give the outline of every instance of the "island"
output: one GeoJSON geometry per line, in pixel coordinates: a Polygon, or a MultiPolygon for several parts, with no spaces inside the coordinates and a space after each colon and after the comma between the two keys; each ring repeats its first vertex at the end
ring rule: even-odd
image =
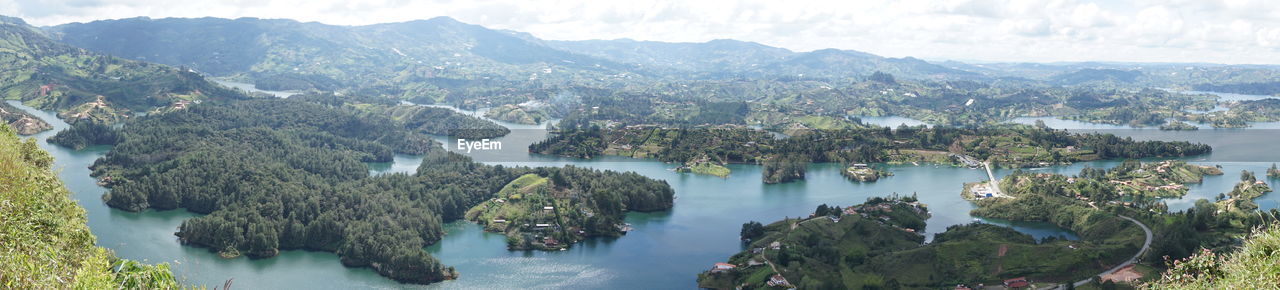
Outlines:
{"type": "Polygon", "coordinates": [[[487,118],[514,123],[532,125],[540,124],[546,120],[550,119],[543,110],[529,108],[528,109],[519,105],[507,104],[489,109],[484,115],[487,118]]]}
{"type": "Polygon", "coordinates": [[[689,173],[711,175],[723,178],[727,178],[730,174],[731,170],[723,165],[708,161],[702,160],[704,161],[696,161],[688,162],[674,170],[677,172],[685,172],[689,173]]]}
{"type": "Polygon", "coordinates": [[[852,181],[865,182],[874,182],[883,177],[892,176],[893,172],[880,170],[871,167],[866,164],[859,163],[855,163],[841,171],[841,174],[852,181]]]}
{"type": "MultiPolygon", "coordinates": [[[[595,236],[616,237],[628,232],[628,225],[623,222],[625,210],[649,211],[668,208],[670,204],[653,208],[642,208],[619,206],[606,199],[599,191],[604,190],[620,192],[623,199],[638,199],[655,189],[661,192],[665,183],[652,181],[634,173],[601,172],[568,167],[564,168],[538,168],[539,173],[527,173],[509,182],[491,198],[467,210],[464,218],[482,224],[486,230],[507,235],[508,248],[512,250],[562,250],[586,238],[595,236]],[[591,176],[605,182],[586,182],[578,176],[591,176]]],[[[672,193],[667,189],[667,195],[672,193]]]]}
{"type": "Polygon", "coordinates": [[[811,162],[836,162],[845,164],[931,162],[976,168],[985,162],[1004,167],[1039,167],[1100,159],[1192,156],[1211,152],[1210,146],[1179,141],[1137,141],[1108,134],[1079,134],[1025,125],[978,129],[938,127],[914,127],[795,131],[784,138],[762,129],[725,125],[721,126],[686,128],[668,128],[649,125],[640,125],[605,128],[593,125],[585,128],[568,124],[544,140],[529,145],[529,152],[581,158],[608,155],[655,159],[665,162],[679,162],[690,166],[705,163],[723,164],[732,163],[758,164],[763,166],[762,181],[767,184],[803,180],[807,164],[811,162]]]}
{"type": "MultiPolygon", "coordinates": [[[[288,250],[333,252],[345,267],[369,267],[376,273],[404,283],[426,284],[456,278],[459,274],[422,249],[441,240],[444,223],[464,219],[468,210],[500,198],[513,200],[512,206],[558,207],[563,218],[555,238],[576,241],[569,227],[580,228],[581,235],[617,235],[625,213],[659,211],[671,208],[675,194],[667,183],[636,174],[571,167],[541,168],[493,166],[477,163],[462,155],[446,151],[421,130],[454,130],[441,124],[463,125],[471,122],[441,111],[379,105],[331,104],[319,99],[302,97],[195,104],[187,108],[129,119],[121,129],[81,123],[49,140],[70,146],[113,144],[112,150],[92,165],[93,175],[110,188],[102,200],[110,207],[128,211],[183,209],[200,215],[183,221],[175,234],[182,244],[206,248],[224,257],[270,258],[288,250]],[[422,154],[416,173],[372,175],[366,162],[390,162],[395,154],[422,154]],[[393,119],[397,115],[373,114],[369,111],[403,113],[401,122],[393,119]]],[[[524,221],[535,219],[511,214],[507,218],[524,221]]]]}
{"type": "Polygon", "coordinates": [[[1252,200],[1272,191],[1271,187],[1267,183],[1256,179],[1253,172],[1247,171],[1242,171],[1241,176],[1241,181],[1235,185],[1231,191],[1225,194],[1226,198],[1218,201],[1217,205],[1220,210],[1229,211],[1252,212],[1259,208],[1258,204],[1252,200]]]}
{"type": "Polygon", "coordinates": [[[746,250],[729,257],[726,261],[708,265],[708,269],[698,275],[698,287],[720,289],[798,288],[803,289],[862,289],[949,288],[958,285],[998,285],[1007,280],[1065,281],[1094,275],[1136,251],[1142,241],[1141,229],[1106,212],[1085,207],[1079,212],[1094,216],[1079,227],[1086,237],[1117,237],[1121,238],[1047,239],[1041,241],[1007,227],[981,223],[952,226],[936,234],[931,242],[926,244],[922,235],[929,212],[926,206],[911,198],[892,196],[874,197],[861,204],[844,207],[822,205],[806,217],[788,218],[765,225],[751,221],[742,226],[746,250]]]}
{"type": "Polygon", "coordinates": [[[1173,120],[1164,124],[1159,127],[1160,130],[1169,131],[1192,131],[1199,130],[1199,127],[1186,122],[1173,120]]]}
{"type": "Polygon", "coordinates": [[[1280,168],[1277,168],[1277,166],[1274,162],[1271,167],[1267,169],[1267,177],[1275,179],[1280,178],[1280,168]]]}

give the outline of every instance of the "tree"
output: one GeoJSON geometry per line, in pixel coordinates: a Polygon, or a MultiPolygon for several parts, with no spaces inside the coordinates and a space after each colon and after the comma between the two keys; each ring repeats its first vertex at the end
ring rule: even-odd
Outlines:
{"type": "Polygon", "coordinates": [[[741,240],[746,241],[752,241],[758,238],[763,236],[765,232],[763,225],[759,222],[754,221],[750,221],[743,224],[740,234],[741,240]]]}

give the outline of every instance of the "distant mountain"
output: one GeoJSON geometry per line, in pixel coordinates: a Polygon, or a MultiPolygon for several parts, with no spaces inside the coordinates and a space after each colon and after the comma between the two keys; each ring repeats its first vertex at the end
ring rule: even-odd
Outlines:
{"type": "Polygon", "coordinates": [[[621,39],[615,40],[546,41],[549,46],[568,51],[606,59],[617,62],[638,65],[643,69],[670,73],[704,72],[712,76],[730,75],[736,72],[746,72],[763,65],[783,60],[794,55],[793,51],[757,43],[723,39],[700,43],[679,43],[621,39]]]}
{"type": "Polygon", "coordinates": [[[0,51],[5,51],[0,56],[0,92],[4,99],[23,101],[38,108],[59,111],[61,116],[72,121],[83,119],[110,121],[129,116],[131,111],[145,111],[159,107],[168,107],[179,101],[195,101],[217,97],[244,97],[244,95],[205,80],[200,74],[171,67],[107,56],[67,45],[51,39],[38,29],[27,25],[18,18],[0,18],[0,51]]]}
{"type": "Polygon", "coordinates": [[[797,76],[820,77],[861,77],[880,71],[910,78],[967,78],[980,76],[979,74],[938,65],[914,58],[887,58],[863,52],[848,50],[827,49],[801,53],[757,43],[732,40],[717,40],[701,43],[675,43],[623,39],[617,40],[549,41],[550,46],[574,52],[598,57],[622,63],[629,63],[648,70],[668,75],[693,73],[695,77],[710,78],[797,76]]]}
{"type": "Polygon", "coordinates": [[[914,58],[887,58],[863,52],[847,50],[824,49],[796,55],[782,61],[765,66],[760,69],[761,74],[776,75],[841,76],[858,75],[869,75],[877,71],[888,73],[901,77],[916,78],[957,78],[980,77],[977,73],[945,67],[914,58]]]}
{"type": "Polygon", "coordinates": [[[1106,69],[1081,69],[1075,71],[1059,74],[1050,78],[1050,82],[1061,85],[1077,85],[1087,83],[1105,82],[1106,83],[1132,83],[1139,80],[1144,74],[1140,71],[1134,70],[1106,69]]]}
{"type": "Polygon", "coordinates": [[[362,88],[365,93],[406,97],[449,93],[480,82],[488,86],[524,86],[532,83],[586,85],[608,83],[610,79],[630,76],[684,79],[795,76],[801,74],[817,77],[859,77],[882,71],[909,78],[971,77],[979,74],[944,67],[913,58],[887,58],[855,51],[828,50],[800,53],[756,43],[731,40],[715,40],[703,43],[676,43],[626,40],[546,41],[521,32],[490,29],[463,23],[444,16],[426,20],[358,26],[339,26],[289,20],[197,18],[136,18],[65,24],[45,29],[68,44],[123,57],[189,67],[217,76],[245,76],[273,89],[362,88]]]}
{"type": "Polygon", "coordinates": [[[50,32],[69,44],[122,57],[190,67],[217,76],[243,75],[256,80],[267,80],[279,89],[302,89],[331,86],[367,88],[374,94],[391,95],[433,94],[435,90],[457,84],[450,80],[464,79],[538,80],[550,82],[564,82],[578,78],[596,78],[622,71],[625,67],[613,62],[551,48],[517,33],[495,30],[459,22],[447,17],[439,17],[427,20],[359,26],[340,26],[309,22],[248,18],[231,19],[211,18],[136,18],[67,24],[46,28],[50,32]]]}

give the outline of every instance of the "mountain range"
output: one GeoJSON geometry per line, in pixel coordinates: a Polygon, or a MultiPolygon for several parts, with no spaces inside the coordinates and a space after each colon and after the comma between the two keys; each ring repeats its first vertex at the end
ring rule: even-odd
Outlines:
{"type": "Polygon", "coordinates": [[[244,94],[226,88],[206,80],[204,76],[191,71],[145,62],[113,57],[65,44],[49,38],[43,31],[16,18],[0,17],[0,52],[0,68],[0,92],[6,100],[19,100],[41,109],[58,111],[60,116],[72,122],[85,119],[113,121],[130,116],[132,112],[144,112],[159,107],[166,107],[182,101],[195,102],[213,98],[244,98],[244,94]]]}

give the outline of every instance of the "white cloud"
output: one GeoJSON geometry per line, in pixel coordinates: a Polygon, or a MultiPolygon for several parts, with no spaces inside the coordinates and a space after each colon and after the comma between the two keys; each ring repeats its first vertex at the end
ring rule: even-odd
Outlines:
{"type": "Polygon", "coordinates": [[[352,1],[340,0],[199,0],[177,1],[130,0],[74,0],[68,1],[0,0],[0,14],[22,17],[32,24],[45,25],[140,16],[158,17],[244,17],[283,18],[347,25],[393,22],[447,16],[492,28],[525,31],[542,38],[572,40],[625,38],[668,41],[702,41],[725,38],[759,42],[801,51],[829,48],[854,49],[887,56],[1006,61],[1187,61],[1245,63],[1280,63],[1280,0],[1147,0],[1125,1],[1067,0],[835,0],[803,1],[752,0],[738,1],[716,0],[637,0],[615,1],[573,0],[531,1],[509,0],[441,0],[427,1],[393,0],[352,1]]]}

